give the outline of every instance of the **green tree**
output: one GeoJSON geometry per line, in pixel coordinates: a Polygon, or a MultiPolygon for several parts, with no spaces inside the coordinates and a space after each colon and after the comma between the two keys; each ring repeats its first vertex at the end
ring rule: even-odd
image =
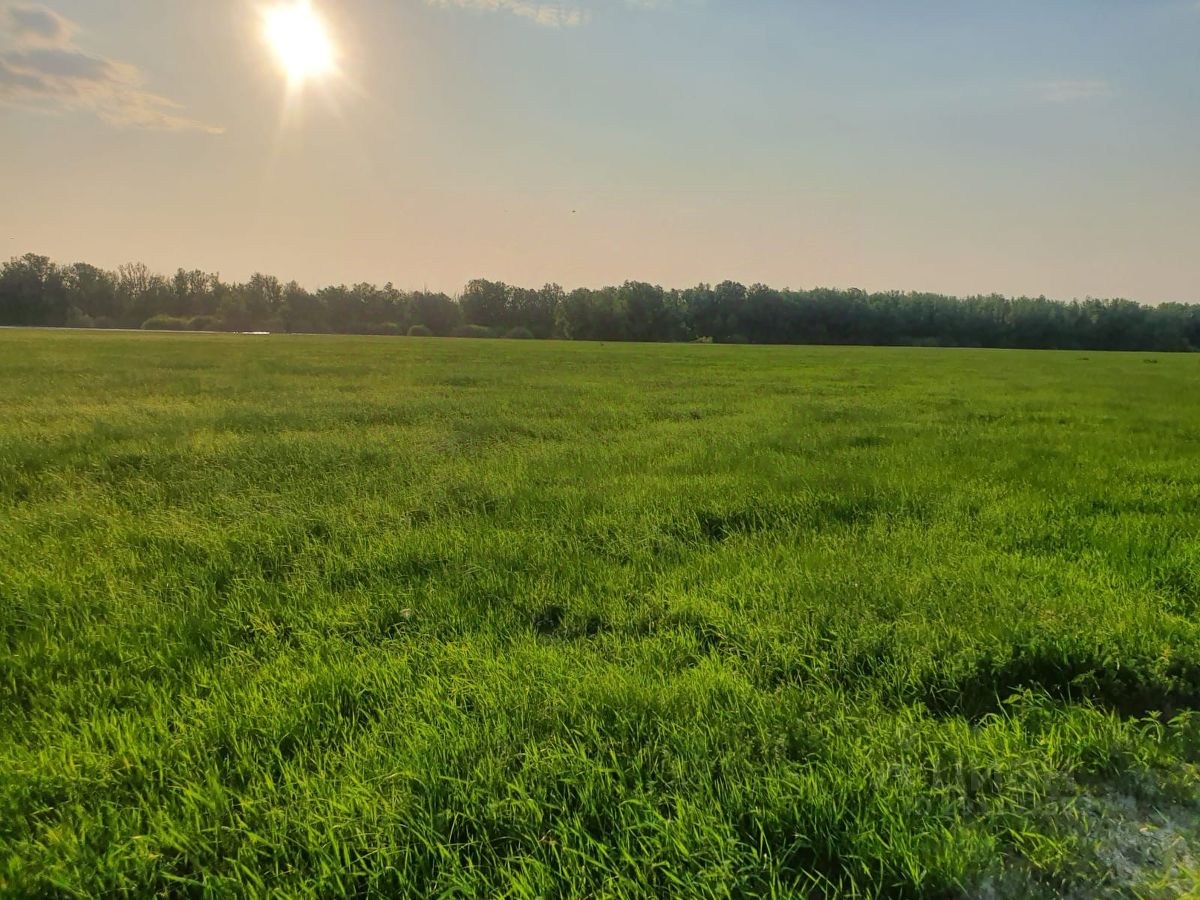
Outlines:
{"type": "Polygon", "coordinates": [[[413,293],[409,302],[409,317],[413,324],[420,324],[431,330],[433,334],[440,336],[448,336],[461,321],[461,311],[458,305],[449,297],[443,293],[422,292],[413,293]]]}
{"type": "Polygon", "coordinates": [[[49,258],[31,254],[9,260],[0,270],[0,324],[23,326],[59,326],[66,323],[69,309],[67,288],[63,273],[49,258]]]}
{"type": "Polygon", "coordinates": [[[502,327],[510,325],[508,288],[503,282],[493,282],[482,279],[475,279],[468,283],[459,301],[462,309],[464,318],[467,323],[492,327],[502,327]]]}
{"type": "Polygon", "coordinates": [[[121,312],[117,291],[117,278],[115,273],[84,263],[75,263],[64,272],[69,306],[90,319],[97,325],[114,324],[119,320],[121,312]]]}

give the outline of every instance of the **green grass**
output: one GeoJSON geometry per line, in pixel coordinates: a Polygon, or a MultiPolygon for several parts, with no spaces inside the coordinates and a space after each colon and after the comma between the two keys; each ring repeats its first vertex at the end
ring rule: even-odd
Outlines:
{"type": "Polygon", "coordinates": [[[191,336],[4,331],[0,335],[0,887],[4,895],[343,896],[1178,896],[1200,885],[1200,359],[1188,356],[848,348],[649,346],[314,337],[191,336]]]}

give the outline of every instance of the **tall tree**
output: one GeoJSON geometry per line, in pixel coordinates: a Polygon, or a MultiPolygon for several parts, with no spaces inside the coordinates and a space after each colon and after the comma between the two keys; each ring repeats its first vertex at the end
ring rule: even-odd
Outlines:
{"type": "Polygon", "coordinates": [[[5,263],[0,272],[0,324],[24,326],[57,326],[66,324],[68,310],[67,287],[62,270],[47,257],[30,253],[5,263]]]}

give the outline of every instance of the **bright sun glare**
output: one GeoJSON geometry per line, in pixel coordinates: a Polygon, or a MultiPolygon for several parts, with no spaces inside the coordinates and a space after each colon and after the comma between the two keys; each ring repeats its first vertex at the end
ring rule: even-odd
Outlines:
{"type": "Polygon", "coordinates": [[[334,48],[323,22],[309,0],[289,0],[284,4],[273,7],[264,12],[265,35],[291,82],[298,83],[329,73],[334,67],[334,48]]]}

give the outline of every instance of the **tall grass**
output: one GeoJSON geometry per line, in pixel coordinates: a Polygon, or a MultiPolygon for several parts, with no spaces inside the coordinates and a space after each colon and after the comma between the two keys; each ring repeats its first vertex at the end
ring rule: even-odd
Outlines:
{"type": "Polygon", "coordinates": [[[0,332],[0,892],[8,895],[543,896],[1173,896],[1200,889],[1200,537],[1200,368],[1194,357],[980,351],[558,344],[389,339],[0,332]]]}

